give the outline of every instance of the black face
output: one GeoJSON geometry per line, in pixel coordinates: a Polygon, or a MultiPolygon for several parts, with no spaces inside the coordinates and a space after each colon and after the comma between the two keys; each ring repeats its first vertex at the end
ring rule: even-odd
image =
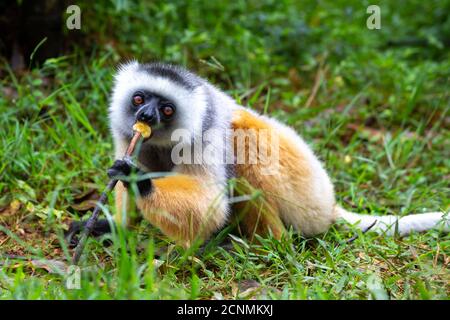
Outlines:
{"type": "Polygon", "coordinates": [[[134,112],[136,117],[136,121],[140,121],[148,124],[152,127],[158,127],[160,123],[166,124],[170,123],[173,119],[175,114],[176,109],[174,104],[170,101],[160,96],[144,91],[137,91],[132,95],[131,102],[131,107],[134,112]]]}

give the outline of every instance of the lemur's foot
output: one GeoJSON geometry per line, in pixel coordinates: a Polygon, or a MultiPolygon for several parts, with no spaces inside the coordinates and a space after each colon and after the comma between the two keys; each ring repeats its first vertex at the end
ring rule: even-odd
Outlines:
{"type": "Polygon", "coordinates": [[[136,183],[137,187],[141,196],[146,196],[151,192],[152,188],[152,182],[150,178],[142,178],[141,176],[145,174],[145,173],[135,166],[131,161],[127,160],[116,160],[113,165],[109,168],[107,172],[108,176],[112,179],[117,179],[121,181],[127,189],[132,181],[130,175],[135,172],[137,176],[136,183]]]}
{"type": "MultiPolygon", "coordinates": [[[[79,241],[79,237],[85,228],[87,221],[75,221],[70,224],[69,229],[65,234],[65,238],[68,243],[70,248],[73,248],[77,246],[79,241]]],[[[91,235],[95,237],[99,237],[103,235],[111,232],[111,228],[107,219],[101,219],[96,222],[92,231],[91,235]]],[[[102,243],[105,245],[109,245],[110,241],[107,240],[102,243]]]]}

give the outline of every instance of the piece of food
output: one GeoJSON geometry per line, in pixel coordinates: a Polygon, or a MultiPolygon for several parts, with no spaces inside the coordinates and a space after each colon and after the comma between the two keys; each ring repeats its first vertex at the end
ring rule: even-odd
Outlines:
{"type": "Polygon", "coordinates": [[[133,127],[133,130],[139,132],[142,136],[144,138],[149,138],[151,134],[151,127],[148,125],[142,122],[136,122],[133,127]]]}

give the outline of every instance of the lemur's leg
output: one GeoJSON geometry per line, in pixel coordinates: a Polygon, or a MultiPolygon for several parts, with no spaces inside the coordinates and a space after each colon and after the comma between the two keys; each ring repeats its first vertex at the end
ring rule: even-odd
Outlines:
{"type": "MultiPolygon", "coordinates": [[[[258,195],[247,201],[236,203],[233,208],[236,212],[240,227],[245,234],[253,241],[255,233],[261,236],[267,236],[270,232],[275,238],[280,239],[285,230],[284,225],[280,217],[275,203],[270,198],[260,192],[258,195]]],[[[257,181],[238,181],[237,185],[238,193],[242,195],[252,195],[257,190],[262,190],[257,181]]],[[[252,180],[251,174],[247,177],[252,180]]]]}
{"type": "MultiPolygon", "coordinates": [[[[161,178],[142,180],[137,183],[139,194],[136,198],[137,207],[145,218],[169,237],[185,247],[189,246],[196,239],[206,239],[221,227],[227,218],[227,203],[221,188],[206,175],[184,174],[177,174],[161,178]]],[[[111,177],[128,176],[131,172],[130,164],[118,159],[109,172],[111,177]]],[[[118,205],[122,206],[119,199],[118,205]]]]}
{"type": "Polygon", "coordinates": [[[236,157],[238,161],[235,166],[236,176],[239,177],[236,185],[238,193],[242,195],[247,195],[254,194],[256,190],[260,194],[245,203],[237,204],[236,208],[240,211],[242,216],[240,223],[246,233],[253,239],[255,233],[264,236],[271,232],[273,236],[279,239],[285,231],[284,225],[280,217],[280,210],[277,202],[271,193],[283,186],[279,184],[279,173],[270,174],[264,172],[272,164],[267,162],[273,159],[267,157],[273,153],[278,145],[272,145],[272,141],[274,133],[269,125],[246,112],[237,111],[233,115],[232,127],[235,131],[235,136],[233,142],[236,157]],[[239,138],[239,134],[247,134],[249,138],[240,140],[240,145],[238,144],[239,138]],[[239,152],[244,161],[239,161],[239,152]],[[253,161],[250,160],[253,155],[253,161]]]}

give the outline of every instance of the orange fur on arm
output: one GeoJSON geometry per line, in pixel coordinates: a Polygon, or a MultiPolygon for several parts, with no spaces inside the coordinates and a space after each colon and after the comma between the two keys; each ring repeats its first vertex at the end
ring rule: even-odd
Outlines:
{"type": "Polygon", "coordinates": [[[127,190],[124,186],[120,180],[115,187],[115,205],[116,211],[114,216],[114,220],[117,225],[127,227],[129,224],[130,220],[128,216],[129,208],[128,194],[127,190]]]}
{"type": "Polygon", "coordinates": [[[226,206],[223,194],[218,186],[207,180],[203,177],[199,177],[181,174],[152,180],[153,182],[153,189],[150,195],[137,199],[137,205],[144,217],[169,237],[187,248],[196,238],[206,239],[224,223],[226,218],[226,206]]]}
{"type": "Polygon", "coordinates": [[[142,219],[136,210],[136,206],[135,203],[129,200],[130,196],[129,191],[123,184],[121,181],[118,181],[114,191],[115,191],[115,209],[114,220],[117,226],[126,227],[132,226],[136,223],[142,219]]]}

